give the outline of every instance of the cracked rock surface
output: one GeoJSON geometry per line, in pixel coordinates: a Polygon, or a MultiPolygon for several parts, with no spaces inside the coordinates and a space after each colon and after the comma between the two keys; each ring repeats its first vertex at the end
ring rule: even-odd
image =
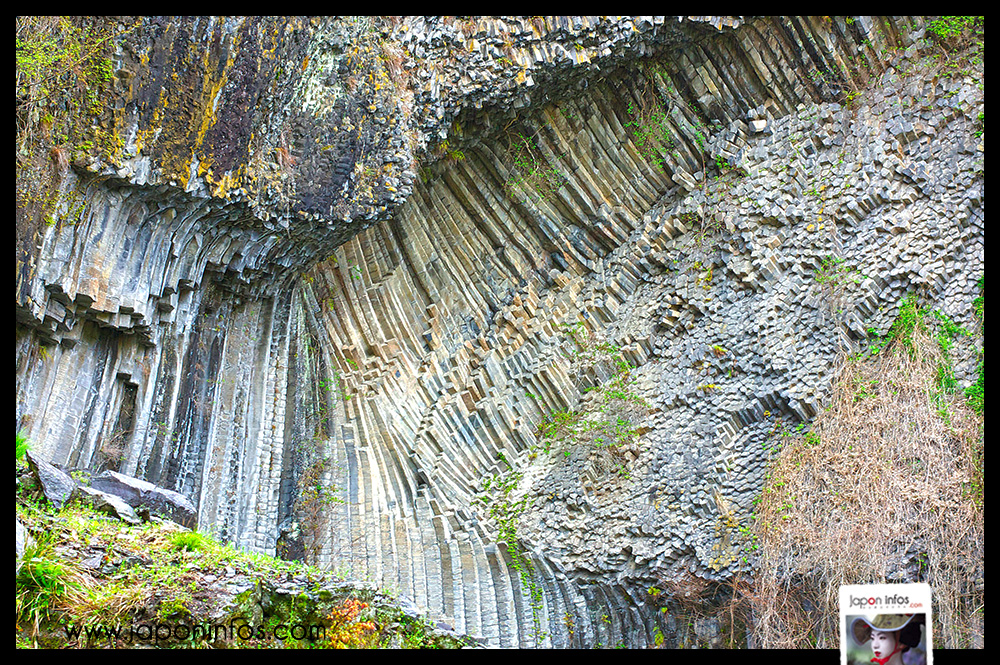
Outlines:
{"type": "MultiPolygon", "coordinates": [[[[981,72],[943,73],[921,48],[924,21],[918,18],[658,17],[409,17],[403,21],[179,17],[147,20],[127,39],[117,62],[135,75],[122,97],[115,130],[132,137],[117,160],[98,156],[65,174],[60,221],[18,235],[16,418],[50,461],[68,467],[120,471],[175,490],[195,501],[199,525],[244,548],[305,558],[398,589],[435,616],[496,646],[647,646],[677,631],[644,590],[689,575],[720,582],[747,568],[741,535],[766,472],[766,442],[776,428],[807,422],[822,409],[837,359],[887,331],[908,292],[970,330],[984,262],[984,141],[975,124],[985,105],[981,72]],[[607,366],[581,368],[570,329],[604,341],[632,366],[633,391],[650,405],[619,472],[608,472],[582,444],[539,452],[538,427],[548,415],[581,409],[614,372],[607,366]],[[483,480],[517,472],[512,500],[527,500],[517,520],[518,551],[499,541],[500,526],[477,502],[483,480]]],[[[974,381],[977,343],[967,336],[953,353],[960,385],[974,381]]]]}

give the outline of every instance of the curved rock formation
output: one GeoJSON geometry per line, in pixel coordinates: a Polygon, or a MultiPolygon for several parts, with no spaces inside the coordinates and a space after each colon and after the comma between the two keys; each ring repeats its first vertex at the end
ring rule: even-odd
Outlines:
{"type": "MultiPolygon", "coordinates": [[[[412,597],[420,607],[500,646],[652,645],[678,632],[645,591],[685,579],[724,580],[747,567],[742,529],[763,481],[767,439],[779,420],[791,427],[819,412],[839,354],[888,329],[902,297],[912,291],[960,323],[969,323],[984,258],[984,153],[974,125],[985,98],[974,76],[937,71],[919,49],[925,26],[920,18],[637,17],[411,18],[401,21],[189,17],[139,20],[117,43],[115,80],[98,126],[118,139],[115,150],[83,150],[60,175],[48,225],[19,205],[15,415],[45,458],[64,466],[121,471],[182,492],[197,504],[200,525],[241,546],[347,568],[412,597]],[[622,376],[647,409],[628,420],[628,445],[604,447],[581,435],[540,443],[539,425],[597,411],[597,393],[622,376]]],[[[969,361],[957,374],[967,382],[975,369],[969,361]]]]}

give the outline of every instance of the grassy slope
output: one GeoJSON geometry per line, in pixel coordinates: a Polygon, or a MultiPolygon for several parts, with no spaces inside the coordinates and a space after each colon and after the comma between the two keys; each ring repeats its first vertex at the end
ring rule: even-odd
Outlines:
{"type": "Polygon", "coordinates": [[[133,647],[140,646],[240,648],[430,648],[462,646],[465,642],[447,631],[436,630],[429,621],[403,612],[396,599],[372,588],[305,565],[241,551],[168,523],[131,526],[76,504],[57,511],[41,499],[30,473],[19,462],[17,516],[34,541],[26,550],[16,581],[16,647],[133,647]],[[193,626],[224,626],[195,633],[193,626]],[[107,630],[123,630],[116,640],[108,636],[107,630]],[[85,625],[92,632],[78,631],[85,625]]]}

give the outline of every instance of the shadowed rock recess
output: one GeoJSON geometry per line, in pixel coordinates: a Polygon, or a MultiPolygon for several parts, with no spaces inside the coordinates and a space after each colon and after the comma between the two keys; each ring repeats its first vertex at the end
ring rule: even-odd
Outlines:
{"type": "MultiPolygon", "coordinates": [[[[835,359],[887,331],[908,292],[970,329],[984,261],[984,150],[976,122],[984,109],[983,73],[940,71],[921,48],[926,22],[922,17],[364,17],[313,18],[105,17],[120,21],[121,37],[108,43],[115,71],[94,126],[115,138],[109,149],[81,148],[51,182],[56,195],[45,221],[19,202],[16,256],[16,417],[42,457],[63,467],[126,473],[182,493],[197,506],[199,528],[245,548],[303,558],[398,590],[458,630],[504,647],[648,646],[679,639],[677,621],[646,593],[692,577],[721,582],[746,569],[744,529],[767,470],[764,444],[779,414],[789,426],[813,418],[829,394],[835,359]],[[622,445],[603,445],[592,433],[539,438],[539,427],[568,414],[597,413],[597,395],[618,378],[641,412],[618,421],[631,431],[622,445]]],[[[963,386],[974,378],[974,352],[955,368],[963,386]]]]}

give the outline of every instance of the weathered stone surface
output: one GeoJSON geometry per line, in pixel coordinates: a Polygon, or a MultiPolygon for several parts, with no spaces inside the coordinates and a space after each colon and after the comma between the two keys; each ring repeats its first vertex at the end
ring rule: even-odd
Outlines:
{"type": "MultiPolygon", "coordinates": [[[[111,495],[122,500],[127,506],[149,515],[154,515],[165,518],[191,529],[197,529],[197,509],[188,498],[179,493],[159,487],[148,482],[111,471],[107,471],[91,479],[91,488],[103,495],[111,495]]],[[[107,501],[117,510],[118,506],[116,502],[107,501]]],[[[122,519],[129,521],[124,515],[122,519]]]]}
{"type": "Polygon", "coordinates": [[[95,510],[112,516],[130,524],[140,524],[142,520],[127,502],[118,496],[89,487],[81,485],[75,488],[71,496],[72,500],[88,505],[95,510]]]}
{"type": "MultiPolygon", "coordinates": [[[[897,17],[847,24],[842,17],[577,17],[453,19],[416,16],[375,29],[358,20],[151,18],[130,48],[136,81],[123,95],[122,136],[145,136],[148,143],[127,141],[122,163],[89,162],[62,183],[86,201],[78,219],[43,227],[18,271],[16,417],[51,462],[137,476],[192,497],[202,526],[241,546],[274,553],[285,533],[308,558],[398,588],[443,622],[500,646],[647,646],[664,634],[675,645],[718,641],[710,621],[690,636],[659,613],[644,589],[688,575],[721,581],[746,567],[740,534],[765,474],[769,433],[809,420],[822,407],[836,356],[888,328],[908,291],[971,329],[971,304],[984,263],[984,152],[973,131],[985,97],[973,77],[939,75],[919,51],[922,19],[897,17]],[[651,409],[623,474],[607,474],[588,447],[539,452],[536,428],[550,413],[578,409],[610,374],[608,366],[581,367],[568,330],[581,328],[621,349],[651,409]],[[533,502],[517,526],[535,586],[526,586],[494,523],[474,501],[485,479],[509,470],[503,459],[522,474],[515,497],[533,502]],[[156,108],[195,110],[160,127],[156,108]],[[842,262],[835,280],[816,279],[830,256],[842,262]],[[187,60],[204,63],[201,77],[182,71],[187,60]],[[847,64],[864,52],[865,67],[847,64]]],[[[970,382],[976,365],[971,337],[955,350],[958,381],[970,382]]]]}
{"type": "Polygon", "coordinates": [[[77,482],[67,473],[39,456],[36,452],[29,449],[25,456],[32,471],[39,483],[43,494],[48,501],[58,508],[63,507],[71,498],[73,491],[77,486],[77,482]]]}

